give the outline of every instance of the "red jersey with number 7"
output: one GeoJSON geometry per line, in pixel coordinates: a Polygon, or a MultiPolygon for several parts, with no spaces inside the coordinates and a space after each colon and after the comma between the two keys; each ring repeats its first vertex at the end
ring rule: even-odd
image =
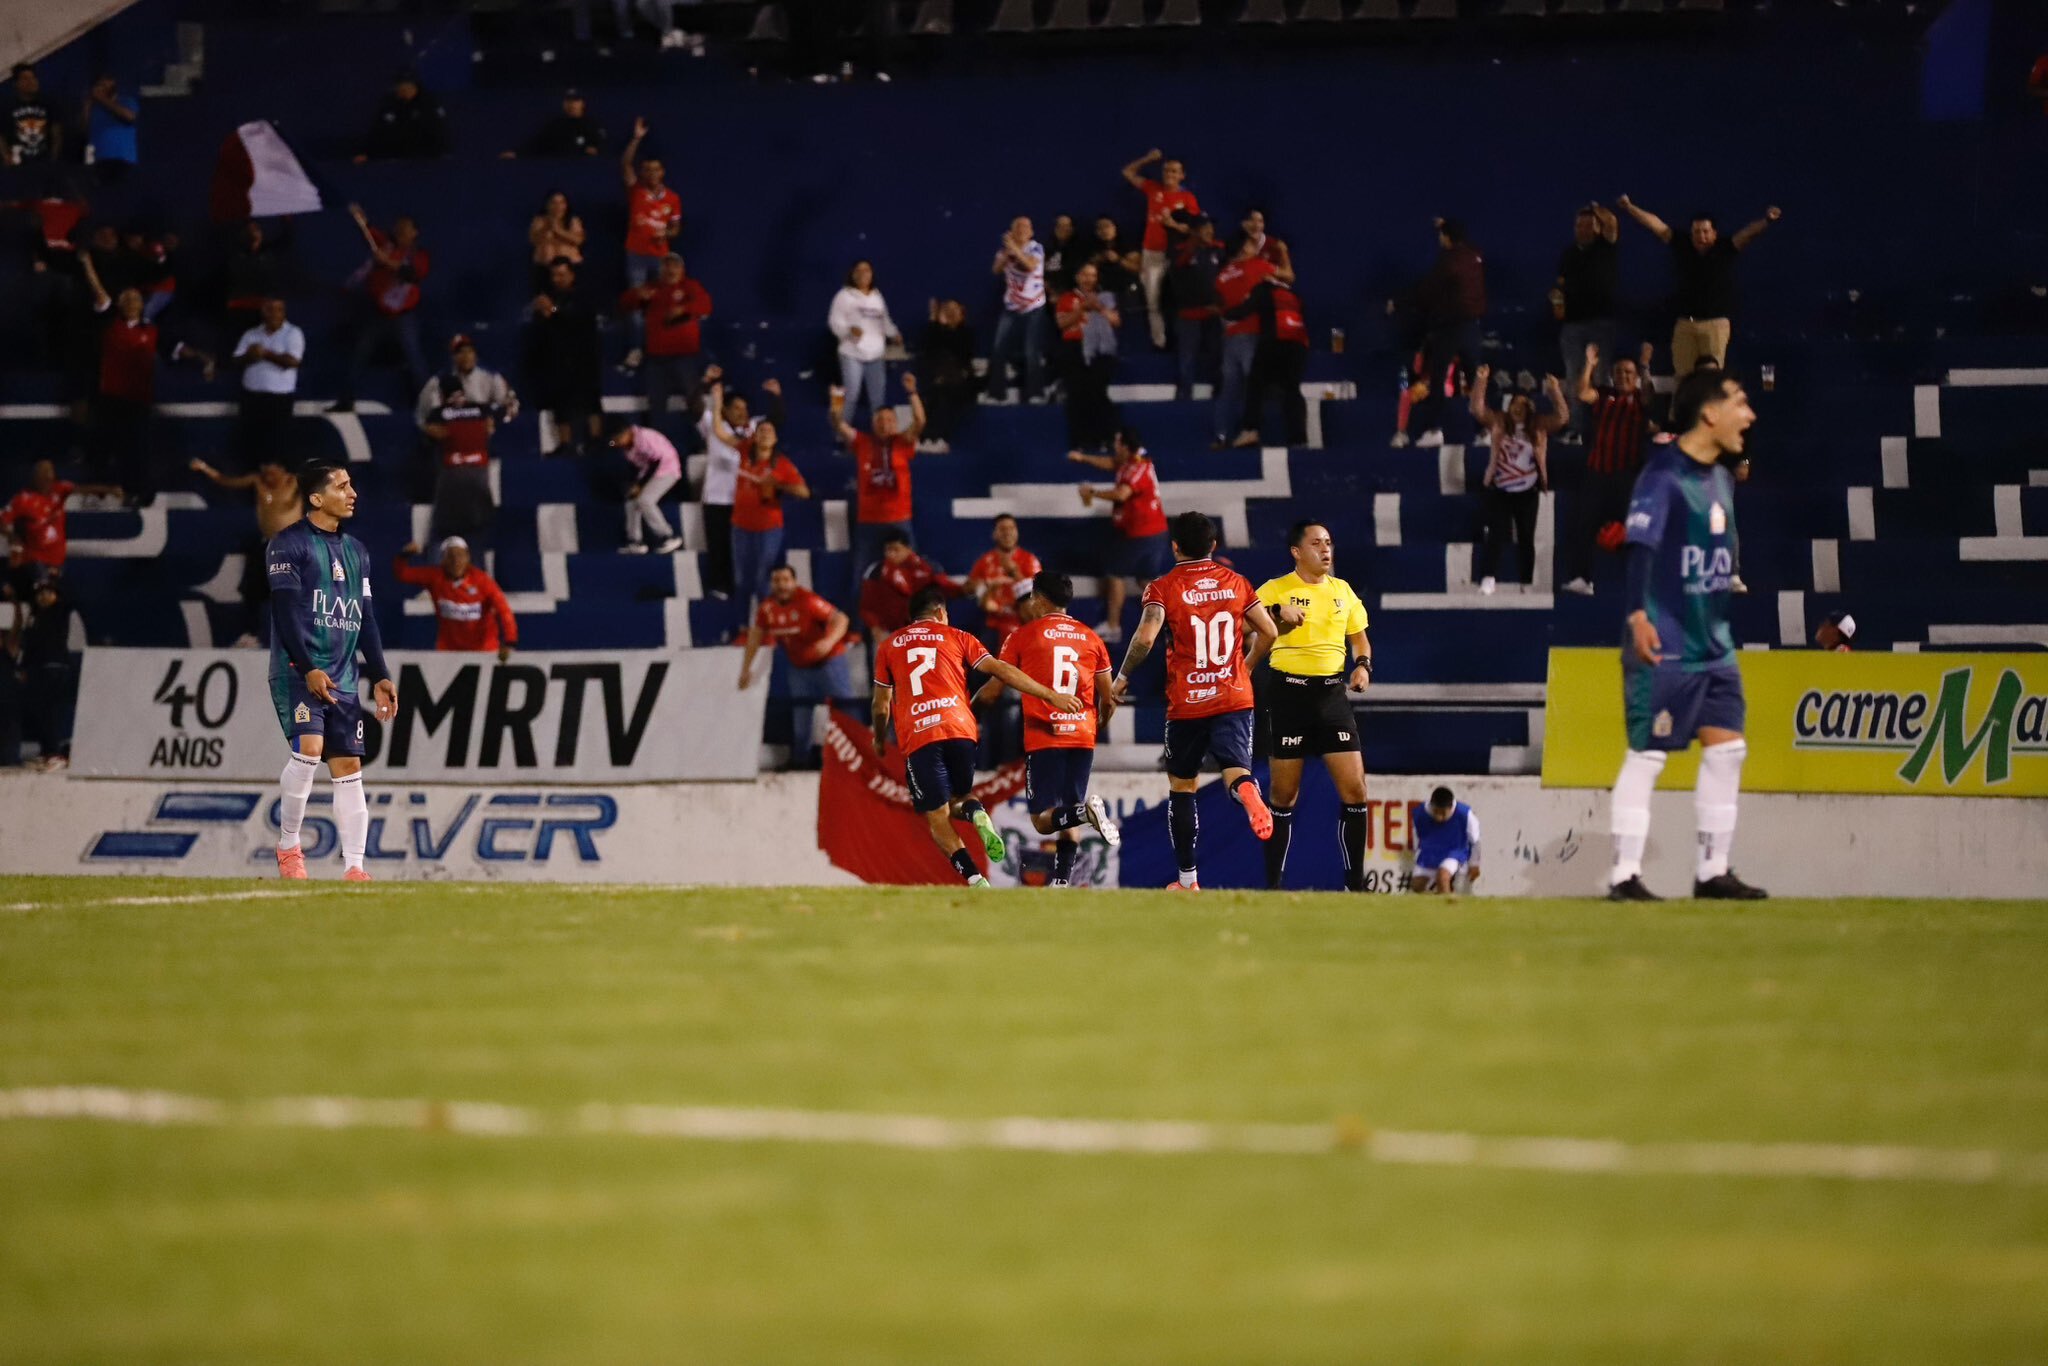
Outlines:
{"type": "Polygon", "coordinates": [[[1252,708],[1255,701],[1243,654],[1245,612],[1258,603],[1255,590],[1246,578],[1208,558],[1181,562],[1148,586],[1143,599],[1146,606],[1157,604],[1165,611],[1167,716],[1169,720],[1203,718],[1252,708]]]}
{"type": "Polygon", "coordinates": [[[983,643],[967,632],[933,620],[919,620],[894,632],[876,648],[875,684],[892,688],[891,715],[899,749],[906,755],[929,744],[945,740],[978,740],[978,726],[970,706],[966,674],[990,656],[983,643]]]}
{"type": "Polygon", "coordinates": [[[1080,713],[1056,712],[1048,702],[1029,696],[1022,698],[1025,752],[1062,748],[1093,748],[1097,742],[1096,676],[1113,668],[1107,649],[1094,631],[1062,612],[1041,617],[1014,630],[1003,643],[1001,659],[1058,693],[1074,695],[1085,705],[1080,713]]]}

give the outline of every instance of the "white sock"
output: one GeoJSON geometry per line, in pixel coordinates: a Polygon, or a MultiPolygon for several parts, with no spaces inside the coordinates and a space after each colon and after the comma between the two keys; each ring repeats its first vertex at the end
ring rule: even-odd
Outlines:
{"type": "Polygon", "coordinates": [[[1611,793],[1610,826],[1613,838],[1615,861],[1610,876],[1610,885],[1617,885],[1641,874],[1651,816],[1651,794],[1669,755],[1661,751],[1628,751],[1611,793]]]}
{"type": "Polygon", "coordinates": [[[1728,872],[1737,817],[1740,776],[1747,749],[1745,739],[1738,739],[1702,749],[1695,796],[1698,835],[1697,880],[1706,881],[1728,872]]]}
{"type": "Polygon", "coordinates": [[[369,817],[361,772],[332,780],[335,818],[345,869],[362,869],[368,836],[369,817]]]}
{"type": "Polygon", "coordinates": [[[320,759],[293,751],[280,777],[281,799],[279,817],[280,834],[277,847],[281,850],[300,848],[302,824],[320,759]]]}

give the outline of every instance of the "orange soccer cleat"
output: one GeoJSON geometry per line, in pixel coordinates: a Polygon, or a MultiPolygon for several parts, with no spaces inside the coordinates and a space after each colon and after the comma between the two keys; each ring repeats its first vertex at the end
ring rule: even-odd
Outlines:
{"type": "Polygon", "coordinates": [[[1177,881],[1167,884],[1166,890],[1173,891],[1183,891],[1199,893],[1201,889],[1198,884],[1192,885],[1185,885],[1177,881]]]}
{"type": "Polygon", "coordinates": [[[308,880],[304,857],[303,846],[286,849],[277,849],[276,854],[280,875],[283,880],[308,880]]]}
{"type": "Polygon", "coordinates": [[[365,883],[373,881],[370,875],[362,868],[347,868],[344,873],[344,882],[350,882],[365,883]]]}
{"type": "Polygon", "coordinates": [[[1255,782],[1244,782],[1239,787],[1242,799],[1242,805],[1253,833],[1262,841],[1269,840],[1273,831],[1273,817],[1255,782]]]}

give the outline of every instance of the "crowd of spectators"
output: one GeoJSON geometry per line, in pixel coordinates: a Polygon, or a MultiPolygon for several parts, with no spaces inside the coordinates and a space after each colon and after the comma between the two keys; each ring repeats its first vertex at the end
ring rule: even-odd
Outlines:
{"type": "MultiPolygon", "coordinates": [[[[912,462],[954,449],[979,403],[1062,404],[1070,457],[1113,477],[1078,489],[1083,503],[1112,505],[1098,564],[1108,640],[1119,639],[1127,596],[1170,563],[1158,470],[1114,398],[1121,358],[1146,347],[1172,356],[1177,398],[1209,389],[1213,448],[1306,443],[1309,328],[1293,256],[1256,206],[1230,219],[1199,199],[1184,161],[1153,148],[1121,169],[1142,200],[1143,230],[1131,244],[1114,216],[1052,215],[1043,241],[1029,215],[1014,217],[996,245],[985,374],[968,304],[934,298],[912,354],[869,260],[854,260],[823,318],[835,351],[830,426],[851,466],[851,579],[819,595],[784,583],[784,503],[815,496],[789,451],[779,383],[746,394],[713,359],[714,291],[685,264],[685,206],[639,117],[617,153],[625,234],[615,251],[600,247],[565,192],[548,192],[527,226],[531,288],[519,354],[533,407],[547,415],[540,453],[614,463],[629,554],[676,553],[685,539],[664,503],[689,492],[702,510],[702,589],[753,610],[745,685],[762,642],[782,646],[786,668],[830,696],[849,641],[899,624],[910,596],[927,586],[975,599],[993,647],[1014,624],[1016,588],[1043,568],[1010,516],[996,519],[990,550],[960,579],[917,550],[912,462]],[[602,390],[608,344],[645,398],[644,416],[606,428],[602,390]],[[684,487],[700,454],[701,483],[684,487]]],[[[504,597],[476,559],[494,546],[493,439],[521,414],[520,398],[465,334],[444,342],[427,329],[434,262],[415,218],[400,213],[378,223],[348,206],[368,253],[344,283],[351,310],[343,337],[308,338],[287,301],[306,279],[293,260],[289,221],[234,224],[200,296],[181,309],[178,240],[146,223],[97,222],[67,149],[108,184],[137,162],[139,109],[114,76],[100,76],[71,114],[27,66],[15,68],[3,133],[10,166],[48,169],[35,196],[10,203],[33,224],[38,319],[77,415],[90,484],[55,488],[147,506],[162,481],[149,436],[159,367],[189,361],[211,377],[218,350],[237,388],[228,471],[194,460],[190,470],[223,489],[251,491],[264,537],[298,513],[289,482],[301,455],[295,418],[309,350],[344,359],[329,412],[347,414],[372,371],[397,370],[414,402],[421,471],[431,476],[433,567],[407,565],[400,577],[434,596],[444,648],[510,649],[517,631],[504,597]]],[[[1592,548],[1618,516],[1652,422],[1648,351],[1616,358],[1623,216],[1670,248],[1677,320],[1669,350],[1677,372],[1726,358],[1738,255],[1780,216],[1775,208],[1725,239],[1703,212],[1682,233],[1625,197],[1579,210],[1550,295],[1568,378],[1491,403],[1481,341],[1488,305],[1484,257],[1456,219],[1436,219],[1437,260],[1413,288],[1388,304],[1413,358],[1393,444],[1442,445],[1446,414],[1467,407],[1491,451],[1475,577],[1491,594],[1510,545],[1514,578],[1532,581],[1536,500],[1550,484],[1551,442],[1589,448],[1561,557],[1568,591],[1591,592],[1592,548]]],[[[449,153],[447,108],[408,69],[380,102],[354,160],[428,160],[449,153]]],[[[611,140],[577,89],[503,158],[573,160],[606,155],[611,140]]],[[[615,20],[675,33],[674,2],[617,0],[615,20]]],[[[23,534],[46,534],[50,515],[26,504],[4,520],[23,534]]],[[[246,586],[252,643],[261,633],[261,582],[246,586]]],[[[14,590],[24,629],[42,581],[14,590]]]]}

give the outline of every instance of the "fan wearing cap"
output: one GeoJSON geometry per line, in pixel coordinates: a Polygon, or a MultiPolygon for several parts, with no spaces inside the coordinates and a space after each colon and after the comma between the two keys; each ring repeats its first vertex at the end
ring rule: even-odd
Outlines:
{"type": "Polygon", "coordinates": [[[1814,637],[1815,646],[1825,651],[1847,653],[1853,651],[1852,643],[1857,632],[1857,623],[1853,616],[1845,612],[1835,612],[1829,614],[1817,628],[1814,637]]]}
{"type": "Polygon", "coordinates": [[[501,399],[516,411],[516,399],[501,378],[477,367],[474,343],[459,334],[451,343],[452,369],[427,384],[416,413],[423,432],[439,444],[440,457],[431,522],[433,539],[488,537],[495,522],[496,504],[489,477],[490,439],[507,414],[492,400],[501,399]]]}
{"type": "Polygon", "coordinates": [[[422,548],[416,543],[408,544],[396,558],[394,570],[398,582],[426,589],[432,599],[437,620],[436,649],[441,651],[496,652],[501,663],[506,660],[517,643],[517,621],[504,594],[492,578],[473,563],[467,541],[457,535],[442,540],[438,566],[415,563],[422,548]]]}

